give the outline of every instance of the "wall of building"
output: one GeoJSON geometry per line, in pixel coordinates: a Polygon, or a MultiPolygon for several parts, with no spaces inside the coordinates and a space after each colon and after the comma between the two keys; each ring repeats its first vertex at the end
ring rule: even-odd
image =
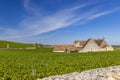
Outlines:
{"type": "Polygon", "coordinates": [[[83,49],[82,49],[78,52],[88,52],[97,51],[101,51],[101,47],[99,47],[93,39],[90,39],[83,49]]]}
{"type": "Polygon", "coordinates": [[[73,44],[77,47],[81,46],[80,45],[80,42],[79,41],[73,44]]]}
{"type": "Polygon", "coordinates": [[[113,47],[109,45],[108,47],[107,45],[107,51],[113,51],[115,49],[113,47]]]}
{"type": "Polygon", "coordinates": [[[105,46],[103,45],[108,45],[106,41],[104,40],[103,40],[100,46],[101,47],[105,46]]]}
{"type": "Polygon", "coordinates": [[[55,52],[66,52],[64,51],[52,51],[55,52]]]}

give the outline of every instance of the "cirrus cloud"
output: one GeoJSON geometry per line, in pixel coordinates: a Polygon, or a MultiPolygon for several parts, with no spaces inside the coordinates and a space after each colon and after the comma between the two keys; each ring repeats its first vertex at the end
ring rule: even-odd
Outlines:
{"type": "MultiPolygon", "coordinates": [[[[40,13],[41,15],[41,12],[37,9],[30,5],[30,0],[24,0],[24,8],[27,10],[36,14],[39,14],[37,15],[35,15],[31,17],[28,17],[22,20],[18,25],[17,29],[9,28],[4,28],[0,27],[0,31],[2,31],[1,37],[0,38],[3,39],[1,38],[13,40],[15,39],[19,39],[23,38],[22,39],[31,37],[42,34],[43,33],[49,32],[52,31],[63,28],[72,26],[73,25],[78,23],[82,23],[85,22],[85,23],[89,21],[97,18],[103,16],[110,14],[120,9],[118,8],[113,8],[109,10],[105,10],[103,11],[100,7],[96,6],[93,7],[88,10],[87,10],[83,12],[82,10],[85,8],[90,6],[94,4],[95,3],[86,3],[82,4],[72,7],[65,9],[60,9],[55,12],[52,14],[44,16],[39,16],[40,13]],[[6,37],[4,38],[4,36],[8,36],[6,37]],[[99,8],[96,8],[97,7],[99,8]]],[[[45,13],[44,11],[43,13],[45,13]]]]}

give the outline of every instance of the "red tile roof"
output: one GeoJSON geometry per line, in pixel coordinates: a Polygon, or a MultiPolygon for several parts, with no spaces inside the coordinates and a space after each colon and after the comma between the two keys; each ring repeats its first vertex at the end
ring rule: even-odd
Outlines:
{"type": "Polygon", "coordinates": [[[101,48],[105,48],[109,45],[105,45],[101,48]]]}
{"type": "Polygon", "coordinates": [[[76,49],[77,48],[73,45],[58,45],[54,47],[54,51],[64,51],[68,50],[71,51],[75,51],[76,49]]]}
{"type": "Polygon", "coordinates": [[[96,39],[98,40],[93,40],[100,46],[103,40],[104,39],[96,39]]]}
{"type": "Polygon", "coordinates": [[[81,47],[82,46],[83,47],[86,43],[86,41],[80,40],[82,41],[78,40],[73,43],[79,43],[81,47]]]}

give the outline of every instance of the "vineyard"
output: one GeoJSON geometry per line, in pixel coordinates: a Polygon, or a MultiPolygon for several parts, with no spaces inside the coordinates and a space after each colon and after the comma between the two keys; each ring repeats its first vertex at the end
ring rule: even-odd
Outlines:
{"type": "Polygon", "coordinates": [[[11,49],[12,48],[23,48],[30,47],[34,47],[34,45],[32,44],[20,43],[16,42],[4,41],[0,40],[0,48],[6,48],[8,43],[11,49]]]}
{"type": "Polygon", "coordinates": [[[52,52],[52,48],[40,48],[42,49],[32,50],[10,51],[0,51],[0,80],[36,80],[37,78],[41,78],[54,75],[69,73],[74,72],[79,72],[90,69],[106,67],[110,66],[119,65],[120,65],[120,51],[104,52],[97,52],[79,53],[54,53],[52,52]]]}

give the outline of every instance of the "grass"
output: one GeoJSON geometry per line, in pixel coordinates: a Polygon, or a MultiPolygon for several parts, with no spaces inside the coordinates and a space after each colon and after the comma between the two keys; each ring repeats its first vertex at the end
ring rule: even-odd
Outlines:
{"type": "Polygon", "coordinates": [[[20,43],[16,42],[4,41],[0,40],[0,48],[6,48],[8,43],[10,46],[10,48],[23,48],[30,47],[34,47],[34,45],[32,44],[20,43]]]}
{"type": "Polygon", "coordinates": [[[34,50],[10,51],[0,51],[0,80],[20,80],[34,80],[38,78],[41,78],[53,75],[64,74],[74,72],[79,72],[90,69],[106,67],[111,66],[120,65],[120,51],[102,52],[97,52],[79,53],[54,53],[52,52],[52,48],[40,48],[42,49],[34,50]],[[34,70],[34,75],[32,75],[32,70],[34,70]]]}

